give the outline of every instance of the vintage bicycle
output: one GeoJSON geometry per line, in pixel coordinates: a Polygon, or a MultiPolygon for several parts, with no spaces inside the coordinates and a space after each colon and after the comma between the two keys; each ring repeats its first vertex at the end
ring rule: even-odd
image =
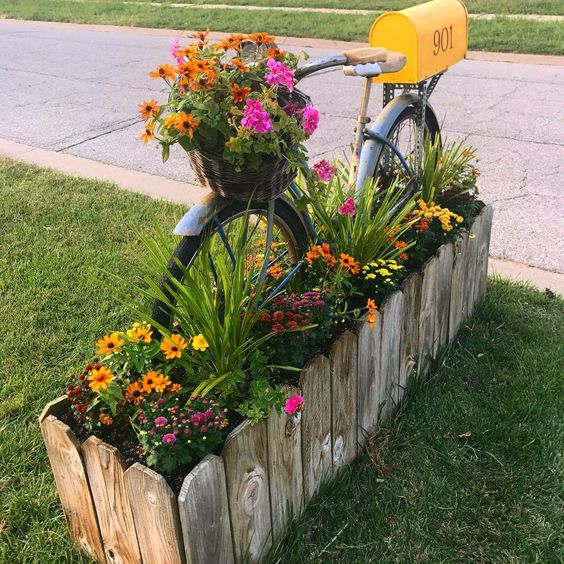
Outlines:
{"type": "MultiPolygon", "coordinates": [[[[467,47],[467,11],[461,0],[434,0],[427,3],[397,12],[386,13],[378,18],[371,29],[371,44],[378,43],[386,46],[361,48],[309,62],[298,69],[295,76],[297,82],[326,69],[342,66],[345,76],[364,78],[364,87],[355,129],[348,185],[361,189],[367,179],[379,179],[379,186],[389,185],[388,180],[401,171],[408,180],[401,185],[403,194],[396,207],[400,208],[418,188],[418,176],[422,163],[425,137],[440,138],[440,126],[429,99],[442,75],[451,65],[464,58],[467,47]],[[383,83],[383,109],[372,122],[367,113],[374,81],[383,83]]],[[[308,212],[298,210],[296,203],[301,195],[299,187],[292,181],[285,193],[267,201],[252,199],[246,202],[223,197],[213,191],[187,212],[174,229],[174,234],[182,237],[168,265],[169,274],[180,280],[199,254],[204,238],[214,237],[226,253],[234,259],[229,237],[230,227],[241,217],[252,217],[254,225],[261,225],[264,232],[264,257],[259,275],[259,284],[263,281],[269,268],[283,259],[293,267],[272,293],[278,293],[301,268],[301,260],[310,242],[318,237],[308,212]],[[283,242],[275,247],[280,250],[272,254],[272,242],[283,242]]],[[[172,323],[170,311],[164,303],[156,302],[151,317],[165,328],[172,323]]],[[[161,286],[166,293],[167,276],[161,286]]],[[[209,257],[210,270],[213,274],[213,260],[209,257]]]]}

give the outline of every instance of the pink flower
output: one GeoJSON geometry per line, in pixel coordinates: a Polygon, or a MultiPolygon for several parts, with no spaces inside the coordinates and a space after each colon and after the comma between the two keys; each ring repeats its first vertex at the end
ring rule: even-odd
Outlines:
{"type": "Polygon", "coordinates": [[[323,159],[313,165],[313,169],[314,175],[318,177],[321,180],[326,182],[330,181],[334,174],[335,174],[336,170],[327,160],[323,159]]]}
{"type": "Polygon", "coordinates": [[[163,416],[159,416],[154,420],[154,424],[159,427],[164,427],[168,422],[167,418],[163,416]]]}
{"type": "Polygon", "coordinates": [[[301,410],[301,407],[304,401],[303,396],[295,395],[286,400],[284,410],[288,415],[294,415],[297,411],[301,410]]]}
{"type": "Polygon", "coordinates": [[[271,72],[266,75],[265,78],[266,82],[272,85],[282,85],[287,87],[290,92],[294,90],[294,71],[289,68],[281,62],[277,61],[274,59],[268,59],[267,65],[271,72]]]}
{"type": "Polygon", "coordinates": [[[176,37],[172,45],[170,50],[172,57],[174,57],[175,58],[177,63],[181,63],[184,62],[184,57],[178,56],[177,53],[179,51],[180,47],[180,38],[176,37]]]}
{"type": "Polygon", "coordinates": [[[244,116],[241,122],[242,128],[250,129],[257,133],[267,133],[272,131],[272,125],[269,114],[264,109],[259,99],[255,101],[248,98],[244,110],[244,116]]]}
{"type": "Polygon", "coordinates": [[[169,434],[165,434],[162,438],[162,442],[165,444],[169,445],[173,445],[176,441],[177,440],[175,435],[171,433],[167,433],[169,434]]]}
{"type": "Polygon", "coordinates": [[[303,113],[303,117],[302,126],[306,134],[310,135],[314,133],[317,128],[319,120],[319,114],[317,110],[310,105],[309,105],[304,108],[303,113]]]}
{"type": "Polygon", "coordinates": [[[354,199],[352,198],[348,198],[338,209],[338,213],[342,215],[347,215],[351,217],[354,217],[355,213],[355,206],[354,199]]]}

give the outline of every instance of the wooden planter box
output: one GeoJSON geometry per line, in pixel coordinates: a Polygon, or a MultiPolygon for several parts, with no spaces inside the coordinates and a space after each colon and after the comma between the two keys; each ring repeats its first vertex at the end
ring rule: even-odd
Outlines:
{"type": "Polygon", "coordinates": [[[485,295],[492,214],[491,205],[483,208],[468,233],[461,235],[454,244],[443,245],[418,273],[410,274],[400,289],[383,302],[375,330],[360,322],[357,333],[346,332],[333,344],[329,357],[318,355],[302,370],[298,388],[289,390],[289,395],[299,392],[305,397],[304,412],[293,418],[275,413],[253,426],[247,420],[230,433],[220,456],[208,455],[185,478],[178,499],[160,474],[138,463],[126,469],[117,449],[92,436],[81,445],[69,427],[57,418],[70,407],[65,396],[47,405],[40,416],[41,427],[70,534],[79,546],[100,562],[160,564],[229,564],[244,561],[259,562],[292,519],[317,491],[318,487],[356,457],[372,430],[392,413],[401,400],[410,374],[416,369],[424,373],[441,346],[454,339],[460,327],[485,295]]]}

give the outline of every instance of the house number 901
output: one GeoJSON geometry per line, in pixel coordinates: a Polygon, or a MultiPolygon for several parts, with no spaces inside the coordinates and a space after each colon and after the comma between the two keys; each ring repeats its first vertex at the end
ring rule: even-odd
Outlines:
{"type": "Polygon", "coordinates": [[[452,39],[452,25],[448,27],[444,27],[440,30],[434,30],[434,46],[435,48],[433,52],[434,55],[438,55],[440,51],[445,52],[448,50],[453,48],[452,39]]]}

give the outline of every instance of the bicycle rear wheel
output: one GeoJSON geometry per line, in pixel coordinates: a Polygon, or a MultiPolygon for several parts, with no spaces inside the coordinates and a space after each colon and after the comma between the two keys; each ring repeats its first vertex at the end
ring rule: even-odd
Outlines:
{"type": "MultiPolygon", "coordinates": [[[[182,281],[184,274],[194,263],[200,252],[204,238],[208,237],[212,238],[212,246],[230,255],[231,251],[229,240],[237,229],[237,222],[247,216],[252,232],[249,236],[255,239],[256,255],[253,259],[264,261],[265,256],[269,258],[269,265],[282,264],[289,266],[295,266],[306,252],[309,238],[300,214],[287,202],[279,198],[274,201],[272,254],[266,252],[266,240],[261,239],[268,229],[268,202],[253,202],[249,204],[234,200],[209,220],[199,236],[186,236],[181,239],[168,264],[167,270],[175,279],[182,281]]],[[[169,307],[165,303],[158,301],[153,306],[152,319],[164,327],[172,328],[174,320],[169,307]]],[[[170,295],[166,289],[170,278],[165,275],[161,278],[160,287],[170,300],[170,295]]],[[[210,276],[213,276],[213,263],[210,268],[210,276]]]]}

